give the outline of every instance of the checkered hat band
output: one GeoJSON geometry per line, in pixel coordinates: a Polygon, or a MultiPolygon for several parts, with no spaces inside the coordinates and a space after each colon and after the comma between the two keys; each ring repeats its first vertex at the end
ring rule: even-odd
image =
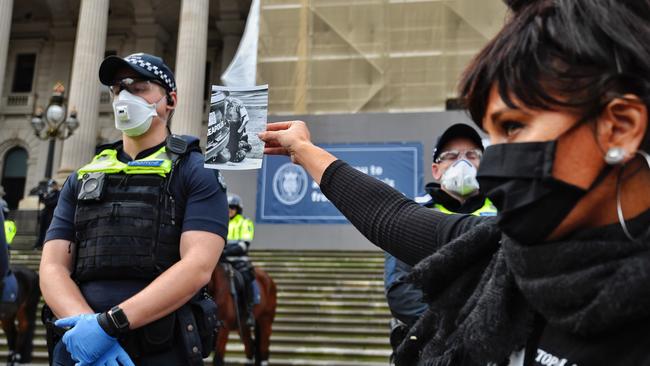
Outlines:
{"type": "Polygon", "coordinates": [[[127,58],[126,60],[130,63],[138,66],[154,74],[169,87],[172,91],[176,90],[174,82],[172,82],[171,78],[165,73],[157,66],[151,64],[151,63],[138,58],[127,58]]]}

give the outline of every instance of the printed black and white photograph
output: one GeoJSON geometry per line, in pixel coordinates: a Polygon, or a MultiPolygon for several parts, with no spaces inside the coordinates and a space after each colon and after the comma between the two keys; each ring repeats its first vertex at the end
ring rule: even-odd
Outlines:
{"type": "Polygon", "coordinates": [[[207,144],[204,167],[213,169],[230,170],[237,170],[260,169],[262,163],[264,144],[256,135],[265,130],[267,121],[268,101],[268,85],[252,87],[229,87],[212,85],[211,104],[208,119],[207,144]]]}

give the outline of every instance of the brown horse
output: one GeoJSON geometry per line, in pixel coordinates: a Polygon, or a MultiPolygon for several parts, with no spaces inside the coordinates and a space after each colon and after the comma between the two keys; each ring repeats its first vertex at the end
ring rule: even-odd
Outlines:
{"type": "Polygon", "coordinates": [[[248,360],[252,360],[248,364],[258,366],[268,365],[270,340],[277,302],[277,291],[275,283],[267,273],[259,268],[255,268],[255,276],[259,286],[260,294],[260,303],[255,305],[253,309],[254,323],[254,340],[251,336],[251,329],[246,324],[247,316],[246,311],[238,311],[231,292],[231,280],[236,271],[228,262],[220,262],[213,273],[209,286],[210,292],[217,304],[217,313],[220,324],[215,344],[215,354],[213,360],[213,366],[223,366],[228,335],[231,330],[238,330],[245,350],[245,354],[248,360]]]}
{"type": "MultiPolygon", "coordinates": [[[[15,303],[0,303],[0,321],[5,334],[7,338],[7,343],[9,351],[7,358],[7,365],[26,364],[32,362],[33,341],[36,324],[36,312],[40,297],[39,278],[37,272],[22,266],[16,266],[12,265],[10,267],[16,278],[18,284],[17,299],[15,303]]],[[[2,286],[2,282],[0,282],[0,292],[2,286]]]]}

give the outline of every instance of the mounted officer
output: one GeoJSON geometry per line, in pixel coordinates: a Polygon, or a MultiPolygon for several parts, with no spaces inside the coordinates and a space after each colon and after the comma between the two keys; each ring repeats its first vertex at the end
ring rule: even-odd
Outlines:
{"type": "Polygon", "coordinates": [[[0,209],[4,217],[4,224],[3,224],[6,243],[7,245],[11,245],[16,234],[17,230],[16,226],[15,221],[9,219],[10,210],[8,204],[4,199],[5,194],[4,187],[0,185],[0,209]]]}
{"type": "MultiPolygon", "coordinates": [[[[427,192],[425,196],[416,198],[416,202],[430,208],[447,214],[458,213],[482,216],[496,216],[496,210],[491,201],[479,193],[476,175],[484,149],[480,136],[471,126],[464,124],[454,124],[446,130],[438,139],[433,153],[432,176],[437,183],[429,183],[425,188],[427,192]]],[[[424,312],[428,307],[422,299],[422,292],[411,283],[404,281],[405,276],[411,272],[412,267],[385,253],[385,291],[390,310],[394,317],[391,321],[391,332],[390,339],[393,350],[400,344],[407,331],[424,312]]]]}
{"type": "Polygon", "coordinates": [[[229,220],[227,243],[223,251],[222,259],[230,264],[240,273],[243,280],[245,298],[243,302],[246,306],[247,321],[252,325],[253,317],[252,312],[255,300],[254,290],[255,272],[254,268],[248,256],[248,251],[251,243],[254,237],[254,226],[252,221],[243,215],[243,207],[241,198],[235,194],[228,194],[229,220]]]}
{"type": "Polygon", "coordinates": [[[52,223],[46,237],[40,268],[41,287],[44,299],[56,318],[55,326],[68,329],[60,342],[52,338],[54,329],[49,322],[48,344],[53,346],[52,361],[58,365],[90,364],[153,365],[200,365],[212,349],[216,318],[214,302],[203,292],[223,247],[227,231],[226,194],[218,179],[218,171],[203,169],[203,159],[196,137],[171,135],[169,125],[177,100],[176,84],[171,70],[159,57],[141,53],[124,57],[110,56],[102,62],[99,72],[100,81],[109,87],[112,94],[116,128],[122,131],[122,140],[99,147],[93,160],[69,176],[62,190],[52,223]]]}
{"type": "MultiPolygon", "coordinates": [[[[15,282],[15,277],[11,278],[11,272],[9,268],[9,248],[4,234],[0,234],[0,286],[2,287],[0,290],[0,298],[2,298],[5,292],[9,292],[6,289],[6,282],[11,281],[15,282]]],[[[0,223],[5,227],[5,222],[3,210],[0,210],[0,223]]]]}
{"type": "Polygon", "coordinates": [[[17,232],[17,227],[14,221],[8,218],[10,212],[7,206],[3,206],[0,202],[1,209],[4,216],[5,217],[3,227],[4,225],[4,231],[6,243],[7,245],[11,245],[14,239],[17,232]]]}

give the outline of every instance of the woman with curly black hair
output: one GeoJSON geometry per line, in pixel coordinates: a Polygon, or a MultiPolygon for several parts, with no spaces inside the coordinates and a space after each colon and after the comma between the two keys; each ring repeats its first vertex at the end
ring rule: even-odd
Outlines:
{"type": "Polygon", "coordinates": [[[297,121],[272,124],[261,136],[267,143],[267,154],[286,154],[307,169],[329,198],[368,239],[403,261],[416,266],[411,279],[422,287],[431,307],[415,325],[397,352],[396,365],[547,365],[650,365],[650,178],[648,110],[650,103],[650,2],[646,0],[558,0],[510,1],[511,14],[505,26],[468,67],[459,88],[474,121],[489,134],[493,145],[487,148],[478,173],[481,189],[500,210],[497,219],[443,214],[420,207],[389,187],[361,173],[311,143],[304,123],[297,121]]]}

